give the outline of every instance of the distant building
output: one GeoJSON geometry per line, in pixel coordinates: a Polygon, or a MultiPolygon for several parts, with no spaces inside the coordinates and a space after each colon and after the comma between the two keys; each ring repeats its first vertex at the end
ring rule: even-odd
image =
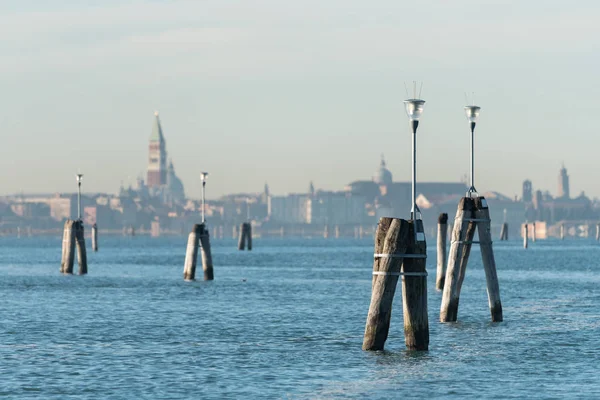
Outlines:
{"type": "Polygon", "coordinates": [[[559,174],[558,185],[558,190],[557,197],[559,198],[570,199],[569,178],[566,168],[565,168],[564,164],[563,164],[559,174]]]}
{"type": "Polygon", "coordinates": [[[166,145],[158,112],[155,112],[151,135],[149,139],[149,155],[147,173],[147,184],[149,188],[164,186],[167,182],[167,160],[166,145]]]}
{"type": "MultiPolygon", "coordinates": [[[[185,193],[182,181],[177,177],[172,160],[167,161],[168,157],[165,139],[158,112],[155,112],[148,148],[149,154],[147,172],[147,180],[145,184],[151,196],[161,196],[165,202],[183,202],[185,199],[185,193]]],[[[145,191],[144,182],[140,179],[138,182],[138,190],[145,191]]]]}

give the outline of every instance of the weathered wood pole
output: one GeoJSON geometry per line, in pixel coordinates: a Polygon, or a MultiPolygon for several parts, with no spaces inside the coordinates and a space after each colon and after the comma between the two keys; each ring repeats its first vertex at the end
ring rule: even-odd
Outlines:
{"type": "Polygon", "coordinates": [[[364,229],[362,225],[360,226],[359,227],[359,239],[362,239],[364,235],[364,229]]]}
{"type": "Polygon", "coordinates": [[[502,224],[500,236],[500,240],[503,241],[507,241],[508,239],[508,225],[506,222],[502,224]]]}
{"type": "Polygon", "coordinates": [[[536,237],[536,224],[534,221],[532,224],[532,240],[535,244],[537,238],[536,237]]]}
{"type": "Polygon", "coordinates": [[[252,226],[250,222],[246,223],[246,242],[248,251],[251,251],[252,249],[252,226]]]}
{"type": "Polygon", "coordinates": [[[75,254],[75,232],[74,225],[75,221],[69,219],[65,222],[63,236],[62,252],[62,256],[60,272],[67,274],[72,274],[75,254]]]}
{"type": "Polygon", "coordinates": [[[442,299],[440,314],[440,322],[455,322],[457,319],[460,293],[476,227],[476,224],[470,220],[474,219],[475,204],[472,198],[465,197],[460,200],[458,207],[453,229],[450,251],[442,299]]]}
{"type": "Polygon", "coordinates": [[[239,234],[238,230],[237,225],[234,225],[232,229],[232,237],[233,239],[237,239],[239,238],[239,234]]]}
{"type": "Polygon", "coordinates": [[[528,247],[528,225],[529,224],[525,223],[524,228],[523,242],[523,246],[526,250],[528,247]]]}
{"type": "Polygon", "coordinates": [[[600,224],[596,224],[596,241],[600,241],[600,224]]]}
{"type": "Polygon", "coordinates": [[[77,257],[79,268],[79,275],[84,275],[88,273],[87,256],[85,244],[84,229],[83,221],[79,220],[74,222],[76,244],[77,248],[77,257]]]}
{"type": "Polygon", "coordinates": [[[408,222],[409,226],[409,236],[408,240],[409,244],[406,251],[409,254],[403,259],[402,270],[402,289],[405,343],[408,350],[428,350],[429,340],[429,333],[427,299],[426,245],[425,238],[423,234],[423,240],[415,240],[416,232],[423,232],[422,220],[411,221],[408,222]]]}
{"type": "Polygon", "coordinates": [[[338,239],[340,238],[340,228],[337,224],[335,227],[334,233],[335,231],[335,238],[338,239]]]}
{"type": "MultiPolygon", "coordinates": [[[[204,281],[214,280],[213,264],[211,252],[210,239],[208,229],[206,229],[204,223],[201,226],[202,233],[200,235],[201,248],[202,262],[204,277],[204,281]]],[[[248,248],[251,249],[251,243],[248,248]]]]}
{"type": "Polygon", "coordinates": [[[491,226],[491,222],[488,205],[484,197],[479,197],[475,199],[475,218],[477,221],[477,227],[483,264],[487,286],[488,302],[491,314],[491,318],[493,322],[499,322],[503,321],[503,317],[499,286],[495,260],[492,245],[491,226]]]}
{"type": "Polygon", "coordinates": [[[189,281],[195,280],[196,267],[197,263],[197,257],[200,237],[202,233],[203,229],[203,224],[195,224],[191,232],[188,237],[188,242],[186,252],[186,256],[184,266],[184,280],[189,281]]]}
{"type": "Polygon", "coordinates": [[[564,224],[561,224],[560,227],[560,239],[563,240],[564,240],[565,236],[565,231],[564,224]]]}
{"type": "Polygon", "coordinates": [[[329,236],[329,225],[325,225],[323,233],[323,237],[327,239],[329,236]]]}
{"type": "Polygon", "coordinates": [[[98,250],[98,230],[97,225],[95,222],[92,227],[92,233],[91,231],[92,239],[92,250],[95,252],[99,251],[98,250]]]}
{"type": "Polygon", "coordinates": [[[238,246],[238,250],[245,250],[245,246],[246,240],[245,236],[246,234],[245,223],[242,223],[239,228],[239,235],[238,246]]]}
{"type": "Polygon", "coordinates": [[[446,270],[447,254],[447,249],[448,213],[441,213],[438,218],[437,247],[437,265],[436,288],[438,290],[443,290],[444,286],[446,270]]]}
{"type": "MultiPolygon", "coordinates": [[[[365,329],[362,350],[383,350],[388,335],[392,311],[392,303],[401,269],[403,258],[399,257],[374,257],[372,285],[372,295],[365,329]]],[[[384,217],[380,219],[375,236],[375,255],[390,254],[402,255],[406,253],[409,243],[409,227],[408,222],[404,220],[384,217]]]]}

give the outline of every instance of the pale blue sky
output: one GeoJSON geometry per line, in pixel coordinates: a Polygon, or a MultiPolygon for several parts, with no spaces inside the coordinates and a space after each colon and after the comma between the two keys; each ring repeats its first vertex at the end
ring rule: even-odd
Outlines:
{"type": "Polygon", "coordinates": [[[558,171],[563,160],[571,176],[572,192],[600,196],[596,167],[599,139],[600,4],[594,1],[490,1],[306,0],[293,2],[277,0],[87,1],[0,0],[0,98],[2,193],[67,191],[75,188],[74,172],[79,168],[85,175],[85,190],[113,192],[145,170],[153,110],[160,110],[169,152],[190,196],[200,195],[199,171],[210,171],[209,198],[232,191],[259,191],[266,180],[275,194],[306,190],[311,179],[318,188],[340,189],[353,179],[371,179],[383,152],[396,181],[410,179],[410,136],[402,102],[405,97],[404,81],[425,81],[422,96],[427,102],[419,134],[419,180],[458,181],[468,170],[468,129],[463,113],[464,91],[474,92],[482,111],[476,139],[477,163],[476,186],[480,191],[496,189],[510,196],[520,193],[522,179],[531,178],[535,187],[556,193],[558,171]]]}

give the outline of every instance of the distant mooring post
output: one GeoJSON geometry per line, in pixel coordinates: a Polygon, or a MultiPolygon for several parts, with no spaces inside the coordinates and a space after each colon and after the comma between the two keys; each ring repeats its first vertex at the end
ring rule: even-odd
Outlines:
{"type": "Polygon", "coordinates": [[[416,133],[419,119],[423,111],[425,101],[416,98],[416,93],[415,98],[404,101],[413,135],[412,146],[412,198],[411,219],[407,221],[402,219],[384,217],[380,219],[376,232],[371,301],[367,318],[362,350],[382,350],[388,335],[390,324],[393,299],[399,277],[402,277],[402,290],[405,340],[406,347],[411,350],[428,350],[429,338],[427,299],[426,242],[420,211],[416,204],[416,133]]]}
{"type": "Polygon", "coordinates": [[[247,248],[249,251],[252,250],[252,230],[250,214],[249,199],[246,199],[247,219],[248,222],[243,223],[240,225],[238,245],[238,250],[244,250],[247,248]]]}
{"type": "Polygon", "coordinates": [[[524,225],[523,238],[523,245],[524,249],[527,249],[528,247],[528,225],[527,221],[524,225]]]}
{"type": "Polygon", "coordinates": [[[600,241],[600,223],[597,223],[596,226],[596,241],[600,241]]]}
{"type": "Polygon", "coordinates": [[[95,252],[99,251],[98,250],[98,230],[97,225],[95,222],[92,227],[92,250],[95,252]]]}
{"type": "Polygon", "coordinates": [[[84,275],[88,273],[83,222],[81,216],[81,186],[83,174],[78,173],[76,176],[78,187],[77,205],[78,215],[77,221],[67,220],[64,227],[62,251],[62,256],[60,273],[73,274],[73,268],[75,248],[77,249],[77,256],[79,267],[79,274],[84,275]]]}
{"type": "Polygon", "coordinates": [[[443,290],[445,279],[446,269],[447,253],[447,249],[448,213],[441,213],[438,218],[437,247],[437,265],[436,288],[438,290],[443,290]]]}
{"type": "Polygon", "coordinates": [[[564,240],[565,234],[565,230],[564,223],[560,225],[560,239],[563,240],[564,240]]]}
{"type": "Polygon", "coordinates": [[[535,220],[532,224],[532,240],[535,244],[537,238],[536,225],[535,220]]]}
{"type": "Polygon", "coordinates": [[[470,148],[470,167],[471,176],[469,189],[465,197],[460,200],[453,230],[451,245],[440,313],[440,322],[453,322],[457,321],[460,293],[466,270],[472,244],[479,244],[487,283],[488,304],[490,309],[492,322],[498,322],[503,320],[502,308],[494,255],[492,246],[490,214],[486,199],[478,194],[474,186],[474,131],[480,111],[480,107],[472,105],[465,107],[466,116],[470,124],[470,148]],[[475,230],[478,231],[479,241],[474,241],[475,230]]]}
{"type": "Polygon", "coordinates": [[[507,241],[508,239],[508,225],[506,221],[507,220],[506,215],[507,217],[507,211],[505,208],[503,211],[503,223],[501,229],[500,236],[500,240],[503,241],[507,241]]]}
{"type": "Polygon", "coordinates": [[[211,251],[209,231],[206,226],[205,213],[205,191],[207,172],[201,172],[202,190],[202,224],[195,224],[188,238],[188,242],[184,267],[184,279],[188,281],[194,281],[195,277],[198,253],[199,248],[201,251],[202,263],[204,275],[204,280],[214,280],[213,264],[211,251]]]}

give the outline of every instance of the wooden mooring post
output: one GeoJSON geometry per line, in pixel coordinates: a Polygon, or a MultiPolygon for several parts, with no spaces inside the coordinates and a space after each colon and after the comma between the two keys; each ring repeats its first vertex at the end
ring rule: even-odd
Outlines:
{"type": "Polygon", "coordinates": [[[500,238],[501,241],[507,241],[508,239],[508,225],[505,221],[502,225],[501,229],[500,238]]]}
{"type": "Polygon", "coordinates": [[[74,222],[75,237],[76,241],[77,253],[77,257],[79,268],[79,275],[84,275],[88,273],[87,258],[87,254],[85,245],[84,226],[82,219],[74,222]]]}
{"type": "Polygon", "coordinates": [[[532,224],[532,240],[535,244],[537,238],[536,225],[536,224],[534,221],[532,224]]]}
{"type": "Polygon", "coordinates": [[[184,279],[188,281],[193,281],[195,278],[198,255],[198,250],[201,250],[202,263],[204,275],[204,280],[214,280],[213,264],[212,259],[209,234],[208,230],[204,224],[195,224],[190,234],[189,233],[184,268],[184,279]]]}
{"type": "Polygon", "coordinates": [[[75,232],[74,225],[75,221],[69,219],[65,222],[63,234],[62,252],[62,256],[60,272],[66,274],[72,274],[75,254],[75,232]]]}
{"type": "Polygon", "coordinates": [[[405,341],[407,349],[416,350],[428,350],[429,338],[429,330],[427,314],[426,255],[426,244],[424,240],[417,241],[415,229],[419,232],[423,232],[422,221],[409,221],[393,218],[380,218],[375,237],[375,249],[373,269],[372,294],[365,330],[362,350],[383,350],[388,334],[390,325],[393,299],[399,277],[402,276],[403,308],[405,341]]]}
{"type": "Polygon", "coordinates": [[[238,243],[238,249],[241,250],[246,250],[244,249],[252,250],[252,230],[251,223],[241,223],[239,231],[240,231],[238,243]]]}
{"type": "Polygon", "coordinates": [[[98,250],[98,230],[97,225],[95,222],[92,227],[91,235],[92,243],[92,250],[95,252],[99,251],[98,250]]]}
{"type": "Polygon", "coordinates": [[[528,247],[528,223],[525,223],[524,228],[523,241],[523,245],[524,249],[527,249],[528,247]]]}
{"type": "Polygon", "coordinates": [[[561,224],[560,227],[560,239],[563,240],[564,240],[565,236],[565,229],[564,224],[561,224]]]}
{"type": "Polygon", "coordinates": [[[447,249],[448,213],[441,213],[438,218],[437,247],[437,264],[436,287],[437,290],[443,290],[445,279],[446,269],[447,253],[447,249]]]}
{"type": "Polygon", "coordinates": [[[596,241],[600,241],[600,224],[596,224],[596,241]]]}
{"type": "Polygon", "coordinates": [[[491,237],[491,225],[489,211],[485,197],[479,197],[475,198],[463,197],[459,204],[454,226],[445,282],[440,313],[440,322],[453,322],[457,320],[460,295],[472,244],[480,244],[481,252],[486,278],[488,297],[488,302],[493,322],[499,322],[503,320],[498,281],[491,237]],[[473,241],[475,230],[479,232],[479,241],[473,241]]]}

